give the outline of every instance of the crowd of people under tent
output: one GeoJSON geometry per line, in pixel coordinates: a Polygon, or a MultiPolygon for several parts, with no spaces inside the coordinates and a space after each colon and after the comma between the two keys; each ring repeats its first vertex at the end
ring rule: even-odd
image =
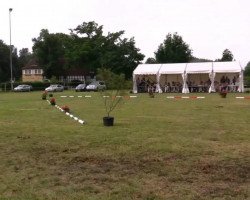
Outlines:
{"type": "MultiPolygon", "coordinates": [[[[239,77],[234,76],[232,79],[228,78],[228,77],[223,75],[220,79],[220,81],[214,81],[214,85],[216,92],[224,91],[233,92],[237,92],[239,85],[239,77]]],[[[146,81],[146,75],[141,78],[138,77],[136,82],[137,86],[137,89],[139,93],[149,92],[150,91],[157,92],[157,85],[156,81],[152,80],[148,77],[146,81]]],[[[202,81],[197,82],[193,80],[189,80],[188,79],[187,84],[189,91],[190,92],[208,92],[211,84],[211,80],[209,79],[205,81],[200,80],[202,81]]],[[[181,93],[182,91],[183,83],[179,81],[170,81],[172,82],[165,81],[164,85],[160,84],[160,86],[163,92],[170,93],[181,93]]]]}

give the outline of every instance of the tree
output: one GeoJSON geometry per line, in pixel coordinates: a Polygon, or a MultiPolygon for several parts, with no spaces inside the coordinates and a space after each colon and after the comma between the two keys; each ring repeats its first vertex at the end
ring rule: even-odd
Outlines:
{"type": "Polygon", "coordinates": [[[222,54],[222,59],[221,57],[220,61],[232,61],[234,57],[231,51],[227,49],[225,49],[222,54]]]}
{"type": "Polygon", "coordinates": [[[63,70],[66,68],[65,55],[66,49],[68,49],[67,46],[70,42],[69,41],[70,39],[68,35],[62,33],[50,34],[49,34],[48,30],[44,29],[40,31],[40,33],[39,37],[32,40],[34,42],[33,49],[34,54],[38,59],[39,64],[44,68],[44,73],[47,78],[52,78],[50,77],[54,76],[58,77],[63,74],[63,70]]]}
{"type": "Polygon", "coordinates": [[[147,59],[145,63],[148,64],[155,64],[156,62],[155,58],[150,57],[148,58],[147,59]]]}
{"type": "Polygon", "coordinates": [[[19,62],[19,66],[22,68],[25,66],[32,57],[32,53],[30,52],[29,52],[28,48],[22,48],[19,52],[19,60],[18,58],[19,62]]]}
{"type": "Polygon", "coordinates": [[[193,58],[189,61],[192,62],[212,62],[212,60],[203,58],[191,57],[193,58]]]}
{"type": "Polygon", "coordinates": [[[33,54],[30,52],[29,52],[28,48],[22,48],[23,49],[19,50],[18,65],[19,67],[17,73],[21,78],[22,68],[25,67],[28,62],[33,58],[33,54]]]}
{"type": "Polygon", "coordinates": [[[106,115],[104,118],[104,121],[109,120],[107,119],[112,118],[112,122],[114,117],[110,117],[110,114],[116,107],[122,103],[124,103],[124,96],[126,93],[123,89],[126,82],[124,74],[120,74],[120,75],[114,73],[109,69],[103,68],[99,68],[98,70],[97,77],[105,81],[106,84],[109,89],[108,91],[101,92],[103,101],[104,101],[104,104],[106,115]]]}
{"type": "Polygon", "coordinates": [[[250,78],[250,61],[249,61],[246,66],[245,68],[244,75],[245,76],[249,76],[250,78]]]}
{"type": "Polygon", "coordinates": [[[39,37],[33,39],[34,44],[33,49],[35,55],[38,59],[39,64],[44,68],[45,74],[49,79],[53,75],[58,77],[65,69],[72,68],[83,68],[87,71],[96,73],[98,68],[105,67],[109,67],[111,71],[118,74],[123,72],[127,78],[131,78],[133,71],[136,67],[143,59],[144,55],[139,52],[140,50],[135,47],[135,42],[134,38],[126,39],[128,38],[123,38],[124,31],[121,31],[113,33],[108,33],[107,36],[103,35],[103,27],[92,21],[90,22],[85,22],[78,26],[74,29],[70,29],[70,35],[62,34],[63,33],[50,34],[46,29],[41,31],[39,37]]]}
{"type": "Polygon", "coordinates": [[[192,58],[192,51],[189,47],[189,45],[184,42],[181,36],[180,37],[177,33],[171,34],[169,33],[163,43],[159,46],[157,51],[155,52],[156,62],[159,63],[178,63],[189,62],[192,58]]]}
{"type": "Polygon", "coordinates": [[[71,52],[71,59],[74,58],[73,62],[77,63],[82,66],[86,67],[92,71],[96,72],[98,68],[103,67],[109,67],[112,72],[118,73],[125,73],[126,78],[130,78],[135,67],[144,59],[144,55],[138,52],[141,50],[135,47],[135,42],[134,38],[123,38],[124,31],[114,32],[116,33],[110,33],[106,36],[104,36],[102,31],[103,27],[94,22],[84,23],[73,30],[71,30],[71,34],[77,43],[74,43],[77,48],[74,48],[71,52]]]}
{"type": "Polygon", "coordinates": [[[250,61],[249,61],[245,68],[244,72],[245,84],[249,86],[250,84],[250,61]]]}
{"type": "Polygon", "coordinates": [[[4,43],[1,39],[0,42],[0,82],[2,82],[6,81],[10,79],[10,73],[9,60],[9,56],[10,52],[9,47],[5,44],[4,43]]]}
{"type": "MultiPolygon", "coordinates": [[[[0,82],[5,82],[10,80],[10,50],[9,46],[5,44],[1,39],[0,41],[0,82]]],[[[17,50],[16,49],[13,45],[12,47],[12,63],[13,79],[16,79],[20,77],[20,72],[18,62],[17,50]]]]}

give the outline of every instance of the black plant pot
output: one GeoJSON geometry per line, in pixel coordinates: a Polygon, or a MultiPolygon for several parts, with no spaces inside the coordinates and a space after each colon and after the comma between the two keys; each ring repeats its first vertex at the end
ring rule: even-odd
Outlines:
{"type": "Polygon", "coordinates": [[[228,93],[222,93],[224,92],[220,93],[221,97],[222,98],[226,98],[227,94],[228,93]]]}
{"type": "Polygon", "coordinates": [[[103,117],[103,122],[104,126],[113,126],[114,122],[114,117],[103,117]]]}

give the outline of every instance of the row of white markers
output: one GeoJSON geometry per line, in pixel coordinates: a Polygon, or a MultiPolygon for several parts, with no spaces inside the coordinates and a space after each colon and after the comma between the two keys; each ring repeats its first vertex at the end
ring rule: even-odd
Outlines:
{"type": "MultiPolygon", "coordinates": [[[[66,112],[60,107],[57,105],[54,106],[62,112],[65,112],[66,115],[73,119],[74,120],[80,123],[80,124],[84,124],[86,122],[84,120],[80,119],[77,117],[68,112],[66,112]]],[[[48,100],[47,101],[50,105],[50,101],[48,100]]]]}
{"type": "MultiPolygon", "coordinates": [[[[68,98],[66,97],[72,98],[76,97],[80,98],[85,97],[86,98],[90,98],[93,96],[87,95],[85,96],[59,96],[62,98],[68,98]]],[[[138,96],[128,96],[131,98],[135,98],[138,96]]],[[[102,96],[105,98],[110,97],[108,96],[102,96]]],[[[115,96],[119,98],[119,97],[123,97],[121,96],[115,96]]]]}
{"type": "MultiPolygon", "coordinates": [[[[191,98],[192,99],[203,99],[206,97],[200,96],[168,96],[165,98],[171,99],[178,98],[187,99],[191,98]]],[[[59,96],[62,98],[68,98],[66,97],[72,98],[76,97],[80,98],[84,97],[86,98],[90,98],[93,96],[87,95],[85,96],[59,96]]],[[[250,97],[235,97],[238,99],[250,99],[250,97]]],[[[128,96],[131,98],[135,98],[138,96],[128,96]]],[[[102,96],[105,98],[110,97],[108,96],[102,96]]],[[[123,97],[121,96],[115,96],[118,97],[123,97]]]]}

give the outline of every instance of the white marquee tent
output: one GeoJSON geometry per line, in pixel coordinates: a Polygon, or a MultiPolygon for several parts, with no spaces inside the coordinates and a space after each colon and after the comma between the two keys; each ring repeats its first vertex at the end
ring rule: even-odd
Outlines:
{"type": "Polygon", "coordinates": [[[159,89],[159,80],[158,82],[159,74],[158,75],[160,67],[161,69],[162,64],[139,64],[135,70],[133,72],[133,92],[136,93],[138,92],[138,88],[137,81],[140,76],[145,76],[146,74],[147,78],[148,78],[158,83],[158,86],[157,86],[159,89]]]}
{"type": "MultiPolygon", "coordinates": [[[[184,81],[183,82],[183,77],[185,69],[187,64],[185,63],[177,63],[173,64],[162,64],[162,65],[159,71],[159,83],[160,85],[166,87],[164,86],[168,83],[175,82],[181,82],[182,85],[184,81]]],[[[162,93],[162,87],[160,87],[158,91],[160,93],[162,93]]],[[[166,93],[165,87],[164,90],[166,93]]]]}
{"type": "Polygon", "coordinates": [[[229,62],[212,62],[190,63],[186,63],[164,64],[141,64],[137,66],[133,73],[133,92],[136,93],[138,92],[138,81],[145,77],[151,80],[156,83],[156,92],[162,93],[167,82],[180,82],[182,85],[182,93],[189,93],[189,88],[187,82],[194,82],[198,83],[203,82],[210,82],[209,88],[208,92],[216,92],[216,87],[222,77],[225,76],[231,80],[237,76],[237,92],[244,92],[243,75],[243,69],[238,61],[233,61],[229,62]]]}

